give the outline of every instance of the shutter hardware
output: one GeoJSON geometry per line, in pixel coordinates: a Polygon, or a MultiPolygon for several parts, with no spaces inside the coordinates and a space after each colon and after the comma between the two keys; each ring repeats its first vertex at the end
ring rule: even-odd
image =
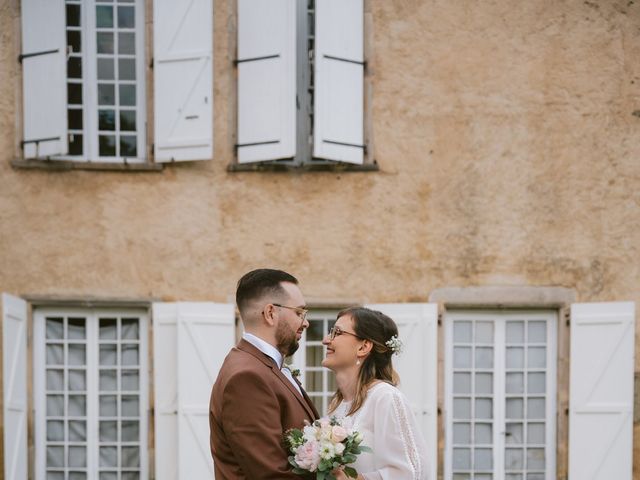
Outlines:
{"type": "Polygon", "coordinates": [[[335,60],[340,61],[362,65],[366,68],[366,62],[362,61],[358,61],[340,57],[337,57],[329,55],[324,54],[323,57],[327,59],[335,60]]]}
{"type": "Polygon", "coordinates": [[[274,54],[276,55],[273,55],[258,57],[243,59],[238,59],[234,60],[234,66],[236,66],[240,63],[256,61],[264,60],[268,59],[277,58],[281,56],[278,54],[274,54]]]}
{"type": "Polygon", "coordinates": [[[279,140],[271,140],[273,141],[256,142],[252,143],[240,144],[235,144],[234,147],[237,153],[237,149],[242,147],[253,146],[271,144],[281,143],[280,142],[279,140]]]}
{"type": "Polygon", "coordinates": [[[364,153],[365,153],[366,155],[367,151],[366,145],[362,145],[349,143],[335,141],[323,139],[323,142],[331,144],[360,148],[362,148],[364,153]]]}
{"type": "Polygon", "coordinates": [[[22,63],[23,59],[47,54],[56,53],[60,50],[58,49],[53,49],[55,50],[50,50],[31,53],[25,54],[19,54],[18,59],[19,63],[22,63]]]}

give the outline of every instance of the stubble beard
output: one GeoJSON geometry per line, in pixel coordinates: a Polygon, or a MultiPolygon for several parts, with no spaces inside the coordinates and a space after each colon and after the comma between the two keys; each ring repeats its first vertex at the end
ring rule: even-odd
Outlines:
{"type": "Polygon", "coordinates": [[[285,357],[291,356],[297,351],[299,347],[299,343],[296,337],[297,331],[291,331],[288,326],[283,324],[283,322],[278,325],[276,332],[276,347],[281,354],[285,357]]]}

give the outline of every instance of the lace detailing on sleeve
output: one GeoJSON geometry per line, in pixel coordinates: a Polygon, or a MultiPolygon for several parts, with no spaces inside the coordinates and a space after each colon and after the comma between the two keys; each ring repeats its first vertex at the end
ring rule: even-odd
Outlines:
{"type": "Polygon", "coordinates": [[[410,415],[400,395],[396,392],[393,393],[393,406],[395,417],[399,424],[402,443],[407,462],[411,470],[412,479],[419,480],[423,478],[423,468],[420,456],[418,453],[418,448],[408,415],[410,415]]]}

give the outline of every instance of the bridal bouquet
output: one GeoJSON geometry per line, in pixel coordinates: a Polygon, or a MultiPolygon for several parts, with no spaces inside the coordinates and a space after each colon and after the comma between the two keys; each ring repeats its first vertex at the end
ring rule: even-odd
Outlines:
{"type": "Polygon", "coordinates": [[[341,466],[345,466],[344,471],[347,476],[357,479],[357,473],[355,469],[346,465],[356,462],[356,456],[362,452],[371,452],[372,450],[368,447],[361,445],[363,438],[361,433],[353,430],[335,417],[328,418],[324,417],[301,429],[290,429],[284,437],[288,448],[293,455],[289,456],[289,463],[294,467],[293,472],[299,474],[306,474],[310,472],[316,472],[316,480],[336,480],[331,472],[341,466]]]}

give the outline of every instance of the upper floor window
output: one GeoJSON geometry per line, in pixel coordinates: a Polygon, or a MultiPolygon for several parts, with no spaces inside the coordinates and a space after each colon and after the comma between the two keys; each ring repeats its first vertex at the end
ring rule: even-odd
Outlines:
{"type": "Polygon", "coordinates": [[[363,164],[365,159],[364,114],[363,0],[276,0],[268,2],[257,0],[238,0],[238,131],[237,152],[238,164],[272,161],[294,165],[311,165],[321,163],[336,163],[363,164]]]}

